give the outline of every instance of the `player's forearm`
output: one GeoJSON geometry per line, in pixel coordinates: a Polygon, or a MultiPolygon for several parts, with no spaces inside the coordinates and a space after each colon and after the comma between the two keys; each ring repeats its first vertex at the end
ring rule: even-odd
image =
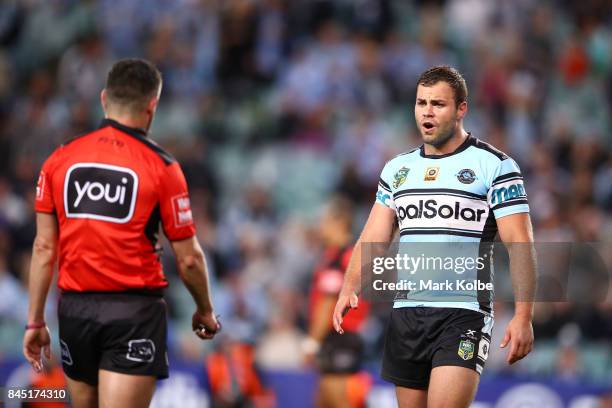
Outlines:
{"type": "Polygon", "coordinates": [[[39,323],[44,321],[44,312],[46,300],[52,278],[54,265],[56,256],[56,250],[54,245],[39,238],[36,238],[33,247],[29,278],[29,300],[28,323],[39,323]]]}
{"type": "Polygon", "coordinates": [[[341,295],[349,295],[353,293],[358,294],[361,292],[361,239],[356,243],[351,256],[347,269],[345,273],[344,280],[341,292],[341,295]]]}
{"type": "MultiPolygon", "coordinates": [[[[362,259],[362,250],[364,245],[370,245],[369,249],[376,251],[386,250],[393,237],[397,224],[394,211],[386,207],[375,203],[360,237],[354,247],[347,269],[341,294],[342,295],[360,294],[362,285],[361,278],[361,270],[364,263],[362,259]],[[386,244],[382,246],[379,244],[386,244]]],[[[368,251],[367,255],[371,257],[373,251],[368,251]]]]}
{"type": "Polygon", "coordinates": [[[535,251],[533,243],[526,242],[522,243],[514,243],[509,245],[510,267],[515,299],[515,315],[523,317],[530,320],[533,318],[535,294],[536,293],[537,279],[536,273],[537,269],[535,251]]]}
{"type": "Polygon", "coordinates": [[[213,310],[212,302],[210,293],[208,275],[205,258],[203,253],[200,251],[194,254],[182,257],[178,261],[178,267],[181,278],[194,300],[199,311],[203,313],[209,312],[213,310]]]}
{"type": "MultiPolygon", "coordinates": [[[[349,295],[353,293],[360,294],[362,287],[362,269],[364,265],[364,261],[362,260],[363,246],[368,245],[366,264],[365,266],[371,265],[370,262],[377,254],[381,254],[388,250],[388,246],[391,241],[392,234],[394,230],[392,229],[389,235],[376,236],[366,229],[355,245],[345,275],[344,282],[341,294],[349,295]]],[[[366,270],[372,270],[369,266],[366,270]]]]}

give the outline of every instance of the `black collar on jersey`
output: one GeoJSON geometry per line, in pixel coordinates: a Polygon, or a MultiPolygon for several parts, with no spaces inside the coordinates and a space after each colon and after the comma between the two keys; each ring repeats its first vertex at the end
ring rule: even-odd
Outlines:
{"type": "Polygon", "coordinates": [[[451,156],[459,153],[465,150],[474,143],[474,138],[469,131],[466,139],[457,149],[452,152],[446,154],[440,155],[431,155],[425,154],[424,144],[420,146],[420,153],[421,157],[432,159],[439,159],[451,156]]]}
{"type": "Polygon", "coordinates": [[[110,126],[129,134],[130,135],[139,138],[147,137],[147,132],[140,128],[136,128],[127,126],[120,123],[112,119],[104,118],[99,127],[100,128],[110,126]]]}
{"type": "Polygon", "coordinates": [[[175,158],[158,145],[154,141],[147,137],[147,132],[143,129],[126,126],[112,119],[105,118],[103,119],[99,128],[102,128],[110,126],[126,134],[135,138],[144,144],[149,148],[156,152],[157,155],[163,160],[166,165],[168,165],[176,161],[175,158]]]}

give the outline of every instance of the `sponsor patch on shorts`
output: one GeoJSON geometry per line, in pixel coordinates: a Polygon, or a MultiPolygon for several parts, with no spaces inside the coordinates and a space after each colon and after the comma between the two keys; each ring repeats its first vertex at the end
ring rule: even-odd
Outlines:
{"type": "Polygon", "coordinates": [[[474,343],[468,340],[462,340],[459,345],[458,352],[459,357],[460,357],[464,360],[468,360],[473,358],[474,354],[474,343]]]}
{"type": "Polygon", "coordinates": [[[69,349],[67,345],[64,341],[60,339],[61,353],[61,359],[64,364],[71,366],[73,365],[73,360],[70,353],[69,349]]]}
{"type": "Polygon", "coordinates": [[[484,337],[482,337],[479,343],[478,357],[485,361],[488,357],[488,355],[490,347],[490,341],[484,337]]]}
{"type": "Polygon", "coordinates": [[[155,345],[153,341],[149,339],[139,339],[135,340],[130,340],[128,343],[128,352],[126,356],[128,360],[139,362],[146,362],[148,363],[153,362],[155,354],[155,345]]]}

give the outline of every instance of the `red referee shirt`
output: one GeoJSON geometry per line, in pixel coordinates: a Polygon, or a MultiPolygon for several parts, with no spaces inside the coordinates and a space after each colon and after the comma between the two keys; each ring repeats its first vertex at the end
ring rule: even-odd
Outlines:
{"type": "Polygon", "coordinates": [[[98,130],[75,139],[59,147],[44,163],[37,184],[35,208],[37,212],[56,214],[59,225],[59,288],[69,291],[116,291],[153,289],[167,286],[159,258],[160,250],[157,241],[160,222],[169,241],[190,238],[195,234],[186,181],[177,161],[146,136],[144,131],[125,126],[115,121],[106,119],[98,130]]]}

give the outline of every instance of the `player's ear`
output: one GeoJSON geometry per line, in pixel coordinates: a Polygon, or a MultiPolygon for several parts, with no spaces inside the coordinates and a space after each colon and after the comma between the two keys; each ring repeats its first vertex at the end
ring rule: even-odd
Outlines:
{"type": "Polygon", "coordinates": [[[463,101],[458,105],[457,110],[458,119],[461,120],[464,118],[467,113],[468,109],[467,101],[463,101]]]}

